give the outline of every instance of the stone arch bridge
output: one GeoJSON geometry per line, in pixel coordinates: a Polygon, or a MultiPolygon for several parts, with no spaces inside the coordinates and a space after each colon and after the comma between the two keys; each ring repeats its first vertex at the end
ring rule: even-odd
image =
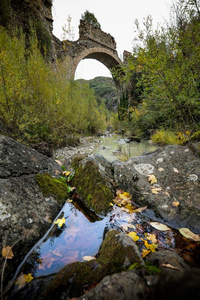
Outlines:
{"type": "MultiPolygon", "coordinates": [[[[102,30],[91,25],[87,21],[80,20],[79,31],[79,39],[76,41],[70,41],[66,40],[61,42],[57,38],[55,41],[56,51],[58,58],[61,58],[66,65],[68,72],[67,77],[73,79],[74,79],[77,67],[81,60],[86,59],[96,59],[107,67],[110,71],[114,68],[118,68],[123,63],[118,56],[116,49],[116,43],[114,38],[109,34],[102,31],[102,30]]],[[[115,82],[117,88],[118,94],[118,101],[122,93],[122,87],[116,78],[113,78],[115,82]]]]}

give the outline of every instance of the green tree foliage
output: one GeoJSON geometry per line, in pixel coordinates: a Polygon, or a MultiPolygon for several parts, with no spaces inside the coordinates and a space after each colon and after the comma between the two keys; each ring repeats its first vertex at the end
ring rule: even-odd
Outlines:
{"type": "Polygon", "coordinates": [[[117,91],[116,86],[112,78],[108,77],[104,77],[98,76],[100,77],[97,77],[88,81],[90,88],[91,88],[95,91],[95,95],[97,99],[99,105],[104,104],[109,111],[113,111],[116,112],[117,110],[118,103],[117,96],[117,91]]]}
{"type": "Polygon", "coordinates": [[[99,29],[101,29],[101,26],[94,14],[90,12],[87,9],[84,13],[84,14],[81,15],[81,19],[88,22],[91,25],[99,29]]]}
{"type": "Polygon", "coordinates": [[[174,21],[166,28],[161,28],[155,31],[152,30],[152,20],[149,16],[146,21],[142,30],[136,20],[136,24],[138,31],[138,40],[133,52],[132,56],[128,58],[127,62],[122,69],[126,74],[124,79],[128,84],[133,77],[134,79],[134,89],[138,92],[136,96],[138,104],[132,108],[132,126],[148,134],[158,128],[170,128],[177,131],[186,130],[197,131],[200,126],[199,119],[200,121],[200,21],[198,1],[192,1],[180,0],[174,8],[174,21]]]}
{"type": "Polygon", "coordinates": [[[104,111],[98,105],[94,93],[89,87],[89,85],[66,81],[66,69],[64,69],[62,63],[58,64],[57,70],[46,63],[40,51],[36,34],[32,34],[29,41],[30,46],[28,51],[25,46],[25,37],[21,32],[16,35],[10,36],[5,29],[0,28],[0,134],[5,134],[31,144],[43,141],[59,146],[65,143],[67,134],[81,134],[94,133],[99,130],[104,129],[105,123],[104,111]]]}

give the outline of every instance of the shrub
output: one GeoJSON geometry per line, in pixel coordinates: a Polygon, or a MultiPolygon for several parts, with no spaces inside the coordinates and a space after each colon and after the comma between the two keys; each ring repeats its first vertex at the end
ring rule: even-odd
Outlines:
{"type": "Polygon", "coordinates": [[[185,144],[188,139],[187,138],[185,135],[179,132],[178,133],[174,133],[174,132],[162,129],[161,130],[157,130],[151,137],[152,141],[157,144],[161,145],[174,144],[181,145],[185,144]]]}

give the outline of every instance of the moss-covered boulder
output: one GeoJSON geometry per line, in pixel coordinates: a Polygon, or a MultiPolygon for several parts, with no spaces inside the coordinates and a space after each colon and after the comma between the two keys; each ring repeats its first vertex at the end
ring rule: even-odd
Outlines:
{"type": "Polygon", "coordinates": [[[69,194],[70,189],[68,185],[59,178],[52,177],[49,173],[44,173],[42,174],[37,174],[36,177],[36,181],[39,185],[42,190],[44,196],[52,196],[57,200],[59,204],[63,204],[64,202],[67,198],[69,194]]]}
{"type": "Polygon", "coordinates": [[[82,199],[89,208],[94,210],[98,214],[106,214],[110,207],[110,203],[113,198],[113,194],[109,185],[110,184],[109,179],[100,172],[99,167],[106,169],[100,163],[98,164],[94,159],[90,159],[86,158],[86,160],[82,160],[82,157],[75,157],[72,162],[72,167],[76,170],[75,175],[72,181],[72,185],[76,187],[78,192],[82,199]]]}
{"type": "Polygon", "coordinates": [[[144,264],[138,249],[134,241],[123,233],[119,233],[117,230],[112,230],[108,232],[99,252],[99,258],[90,261],[84,262],[77,262],[67,265],[58,272],[50,283],[46,290],[44,294],[44,298],[49,300],[54,299],[61,299],[61,294],[65,297],[77,297],[83,294],[85,289],[95,285],[107,275],[123,271],[128,269],[133,263],[144,264]]]}

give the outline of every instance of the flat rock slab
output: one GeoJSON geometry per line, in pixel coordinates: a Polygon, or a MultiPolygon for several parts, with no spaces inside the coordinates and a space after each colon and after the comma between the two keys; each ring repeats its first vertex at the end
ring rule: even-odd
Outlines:
{"type": "Polygon", "coordinates": [[[132,200],[142,206],[147,205],[146,215],[156,220],[160,220],[174,228],[179,228],[186,227],[195,232],[196,233],[200,233],[200,158],[196,155],[186,146],[169,145],[158,149],[151,153],[130,159],[126,162],[115,161],[113,164],[114,172],[114,178],[118,187],[132,194],[132,200]],[[149,181],[149,175],[155,175],[157,182],[153,183],[149,181]]]}

